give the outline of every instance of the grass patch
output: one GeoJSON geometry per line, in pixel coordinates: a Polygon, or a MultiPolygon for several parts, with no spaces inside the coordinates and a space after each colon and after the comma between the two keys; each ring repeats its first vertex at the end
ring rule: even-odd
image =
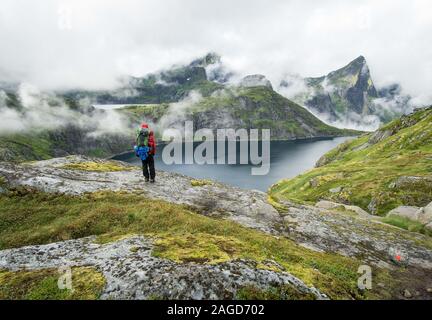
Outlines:
{"type": "Polygon", "coordinates": [[[312,294],[306,294],[299,291],[292,286],[288,285],[284,285],[279,287],[271,287],[265,290],[260,289],[254,286],[246,286],[238,290],[236,295],[236,299],[243,300],[315,300],[315,296],[312,294]]]}
{"type": "Polygon", "coordinates": [[[382,222],[401,228],[412,232],[416,232],[424,234],[430,236],[432,236],[432,230],[427,229],[424,225],[419,222],[411,220],[407,218],[398,216],[389,216],[381,219],[382,222]]]}
{"type": "Polygon", "coordinates": [[[59,277],[61,276],[57,269],[48,269],[25,271],[0,271],[0,299],[7,300],[91,300],[98,299],[106,283],[104,276],[93,268],[87,267],[75,267],[71,269],[72,273],[72,290],[68,289],[59,289],[58,284],[59,277]]]}
{"type": "Polygon", "coordinates": [[[7,183],[5,178],[1,176],[0,177],[0,188],[5,188],[7,187],[7,183]]]}
{"type": "Polygon", "coordinates": [[[267,200],[267,202],[271,205],[279,212],[283,212],[287,210],[286,206],[283,205],[279,203],[277,199],[271,195],[268,195],[267,200]]]}
{"type": "Polygon", "coordinates": [[[73,163],[67,164],[60,167],[64,169],[75,170],[85,171],[100,172],[110,172],[127,171],[131,171],[137,169],[131,166],[125,166],[117,162],[111,161],[98,162],[94,161],[86,161],[88,162],[73,163]]]}
{"type": "Polygon", "coordinates": [[[191,186],[195,187],[199,187],[207,185],[211,185],[212,183],[212,181],[211,180],[203,179],[194,179],[190,181],[191,185],[191,186]]]}
{"type": "MultiPolygon", "coordinates": [[[[0,249],[17,247],[34,244],[41,244],[93,235],[98,235],[101,242],[112,241],[131,234],[144,234],[156,239],[155,255],[180,262],[191,261],[202,263],[215,263],[240,258],[253,260],[265,266],[267,260],[273,260],[289,272],[335,299],[382,297],[386,292],[371,291],[363,294],[357,287],[357,271],[360,261],[333,254],[320,253],[302,247],[285,238],[276,238],[270,235],[244,227],[234,222],[207,217],[196,213],[185,206],[168,203],[160,200],[148,199],[139,194],[105,192],[88,194],[81,196],[60,195],[35,192],[26,192],[15,195],[0,195],[0,249]]],[[[382,278],[384,283],[393,283],[386,270],[377,269],[375,279],[382,278]]]]}
{"type": "Polygon", "coordinates": [[[4,160],[18,162],[37,159],[42,160],[52,157],[52,142],[49,136],[46,132],[37,132],[30,134],[25,133],[23,134],[16,134],[1,136],[0,139],[0,158],[4,160]]]}
{"type": "Polygon", "coordinates": [[[159,238],[156,242],[156,248],[153,255],[163,258],[167,258],[179,262],[187,262],[208,263],[213,264],[228,261],[235,257],[239,256],[239,252],[245,247],[244,243],[234,237],[226,236],[213,235],[206,233],[200,233],[194,234],[186,233],[182,236],[178,234],[174,235],[159,235],[159,238]]]}

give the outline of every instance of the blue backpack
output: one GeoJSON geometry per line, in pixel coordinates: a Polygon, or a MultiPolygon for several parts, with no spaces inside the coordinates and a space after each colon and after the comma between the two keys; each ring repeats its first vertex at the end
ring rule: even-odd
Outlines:
{"type": "Polygon", "coordinates": [[[143,162],[144,161],[147,159],[150,149],[149,147],[145,146],[135,146],[134,148],[136,156],[140,158],[143,162]]]}

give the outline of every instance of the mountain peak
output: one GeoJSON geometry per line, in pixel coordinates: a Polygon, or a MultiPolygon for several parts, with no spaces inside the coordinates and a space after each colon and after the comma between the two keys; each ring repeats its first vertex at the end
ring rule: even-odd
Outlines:
{"type": "Polygon", "coordinates": [[[195,66],[206,67],[209,65],[216,64],[221,62],[221,56],[214,52],[209,52],[204,56],[192,61],[191,66],[195,66]]]}
{"type": "Polygon", "coordinates": [[[251,87],[264,86],[270,88],[272,88],[271,82],[263,75],[259,74],[254,74],[252,75],[248,75],[243,78],[240,82],[240,86],[245,87],[251,87]]]}
{"type": "Polygon", "coordinates": [[[364,74],[368,73],[369,70],[367,66],[366,60],[364,56],[360,55],[360,56],[353,60],[343,67],[337,70],[331,72],[326,76],[329,78],[335,78],[344,77],[348,75],[355,75],[360,73],[364,73],[364,74]]]}
{"type": "Polygon", "coordinates": [[[362,55],[359,56],[350,63],[354,62],[358,61],[356,62],[361,62],[365,63],[366,61],[365,57],[362,55]]]}

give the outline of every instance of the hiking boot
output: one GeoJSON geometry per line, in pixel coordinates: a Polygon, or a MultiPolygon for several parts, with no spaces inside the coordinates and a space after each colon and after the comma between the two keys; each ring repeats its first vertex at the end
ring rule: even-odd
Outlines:
{"type": "Polygon", "coordinates": [[[149,182],[149,178],[146,177],[145,180],[145,182],[149,182]]]}
{"type": "Polygon", "coordinates": [[[155,179],[151,179],[150,182],[151,183],[155,183],[155,179]]]}

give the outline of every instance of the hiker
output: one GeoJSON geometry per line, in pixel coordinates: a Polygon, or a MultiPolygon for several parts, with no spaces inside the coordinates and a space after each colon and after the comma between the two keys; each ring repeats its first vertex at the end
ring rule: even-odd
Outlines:
{"type": "Polygon", "coordinates": [[[142,160],[143,172],[144,177],[146,182],[150,181],[151,183],[155,183],[155,174],[154,157],[156,150],[156,144],[153,131],[150,131],[148,126],[146,123],[142,123],[140,128],[137,132],[135,151],[137,156],[142,160]]]}

